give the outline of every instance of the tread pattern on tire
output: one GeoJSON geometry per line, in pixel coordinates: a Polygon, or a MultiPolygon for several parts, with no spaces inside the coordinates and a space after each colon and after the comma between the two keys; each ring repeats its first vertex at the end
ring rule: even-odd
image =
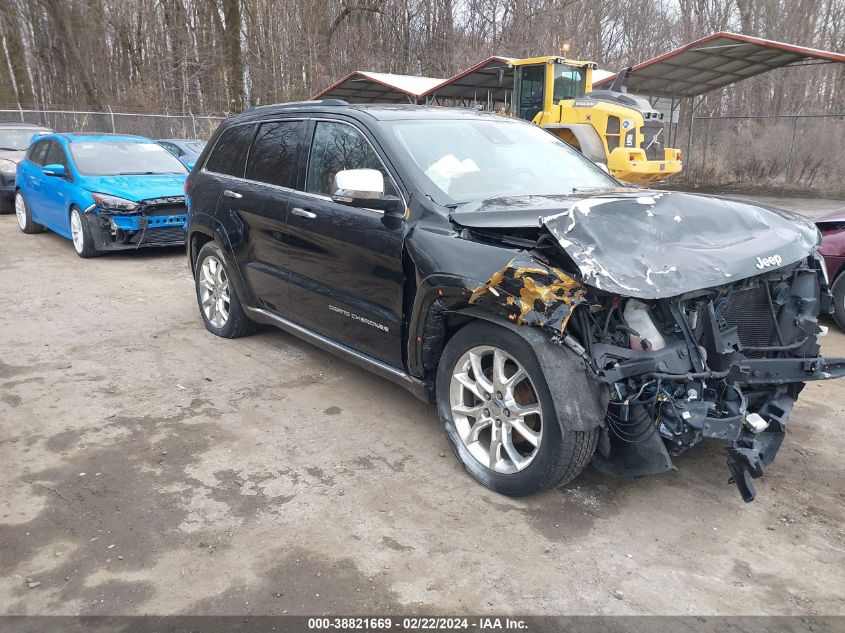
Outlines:
{"type": "Polygon", "coordinates": [[[563,442],[566,442],[568,437],[573,449],[573,456],[572,460],[564,471],[555,485],[550,487],[556,487],[564,485],[570,482],[582,472],[590,462],[595,451],[598,441],[601,428],[597,427],[590,431],[573,431],[567,432],[563,442]]]}

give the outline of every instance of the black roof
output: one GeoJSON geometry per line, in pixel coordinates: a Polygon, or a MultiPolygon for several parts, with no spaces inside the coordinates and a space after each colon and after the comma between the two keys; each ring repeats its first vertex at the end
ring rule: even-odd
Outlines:
{"type": "Polygon", "coordinates": [[[227,122],[232,123],[260,120],[277,115],[298,112],[310,114],[329,113],[345,113],[355,116],[368,115],[375,120],[440,119],[473,118],[480,119],[498,118],[498,115],[471,108],[462,108],[404,104],[349,104],[344,101],[333,99],[318,101],[304,101],[269,105],[253,108],[231,117],[227,122]]]}

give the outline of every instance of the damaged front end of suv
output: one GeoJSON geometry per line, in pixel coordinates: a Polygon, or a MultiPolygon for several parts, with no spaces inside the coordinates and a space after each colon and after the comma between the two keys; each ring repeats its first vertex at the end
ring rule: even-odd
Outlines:
{"type": "Polygon", "coordinates": [[[589,379],[600,386],[605,414],[593,465],[611,475],[636,477],[673,470],[673,458],[708,437],[726,442],[729,474],[746,503],[756,497],[752,479],[761,476],[780,448],[792,408],[806,381],[845,377],[845,359],[824,359],[819,353],[818,337],[826,332],[817,317],[831,312],[832,302],[824,266],[816,253],[820,237],[815,227],[800,216],[730,200],[679,193],[620,190],[595,196],[498,198],[457,206],[450,216],[463,239],[518,250],[513,259],[480,286],[468,289],[468,303],[490,310],[517,326],[536,327],[580,358],[589,379]]]}

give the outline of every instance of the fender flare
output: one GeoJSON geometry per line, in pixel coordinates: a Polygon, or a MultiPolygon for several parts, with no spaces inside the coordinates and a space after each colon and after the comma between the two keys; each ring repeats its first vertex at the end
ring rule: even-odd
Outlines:
{"type": "Polygon", "coordinates": [[[532,349],[544,373],[548,387],[554,403],[559,423],[564,431],[590,431],[598,427],[603,427],[609,400],[609,391],[607,386],[589,377],[583,362],[568,348],[553,343],[545,332],[533,326],[519,326],[480,308],[472,306],[455,312],[486,321],[510,330],[520,336],[532,349]]]}
{"type": "Polygon", "coordinates": [[[196,264],[193,251],[193,239],[198,234],[204,235],[217,244],[228,268],[235,273],[229,277],[234,284],[239,297],[244,305],[251,305],[251,295],[248,291],[239,266],[232,254],[232,248],[229,236],[224,227],[217,219],[205,214],[196,214],[195,217],[202,215],[205,221],[199,222],[194,221],[190,225],[190,231],[186,236],[186,249],[188,256],[191,273],[193,278],[196,264]]]}
{"type": "Polygon", "coordinates": [[[575,137],[579,144],[581,153],[591,161],[599,163],[607,163],[607,157],[604,146],[598,133],[593,126],[583,123],[572,123],[568,124],[547,124],[542,126],[543,128],[554,132],[556,130],[569,130],[575,137]]]}

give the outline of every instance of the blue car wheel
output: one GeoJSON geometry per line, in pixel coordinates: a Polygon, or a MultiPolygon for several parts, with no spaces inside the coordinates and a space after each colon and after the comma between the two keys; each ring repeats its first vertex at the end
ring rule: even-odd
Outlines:
{"type": "Polygon", "coordinates": [[[78,255],[83,258],[89,258],[98,255],[99,253],[94,246],[94,240],[88,222],[88,218],[83,214],[79,208],[74,206],[71,210],[71,234],[74,248],[78,255]]]}
{"type": "Polygon", "coordinates": [[[15,195],[15,202],[14,202],[16,217],[21,231],[26,234],[34,234],[44,232],[45,228],[44,226],[33,221],[32,217],[31,210],[22,193],[18,190],[15,195]]]}

